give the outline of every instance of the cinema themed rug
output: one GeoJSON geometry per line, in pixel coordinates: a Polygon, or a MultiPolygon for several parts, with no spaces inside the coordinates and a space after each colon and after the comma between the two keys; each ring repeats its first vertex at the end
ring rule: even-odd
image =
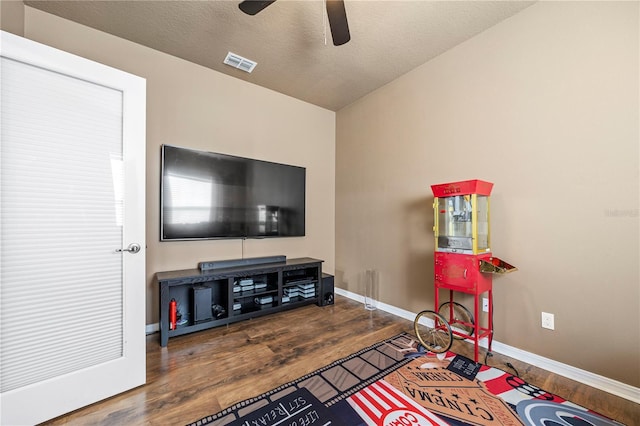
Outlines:
{"type": "Polygon", "coordinates": [[[189,426],[215,425],[250,426],[365,426],[487,425],[568,426],[605,426],[622,424],[530,385],[519,378],[496,368],[482,365],[451,352],[438,355],[426,352],[412,335],[403,334],[362,350],[301,378],[193,423],[189,426]]]}

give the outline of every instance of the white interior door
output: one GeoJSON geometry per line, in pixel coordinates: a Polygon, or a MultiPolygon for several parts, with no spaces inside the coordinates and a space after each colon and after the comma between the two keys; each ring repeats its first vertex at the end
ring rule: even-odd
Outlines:
{"type": "Polygon", "coordinates": [[[33,424],[47,420],[145,383],[145,132],[145,79],[3,32],[0,42],[0,167],[0,424],[33,424]],[[122,251],[136,243],[141,250],[122,251]]]}

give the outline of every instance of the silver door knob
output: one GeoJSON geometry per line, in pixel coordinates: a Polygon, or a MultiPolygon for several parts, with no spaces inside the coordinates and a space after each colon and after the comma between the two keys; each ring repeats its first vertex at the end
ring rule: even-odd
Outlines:
{"type": "Polygon", "coordinates": [[[141,246],[140,245],[136,243],[132,243],[125,249],[117,249],[116,252],[127,252],[132,253],[134,254],[139,252],[141,248],[141,246]]]}

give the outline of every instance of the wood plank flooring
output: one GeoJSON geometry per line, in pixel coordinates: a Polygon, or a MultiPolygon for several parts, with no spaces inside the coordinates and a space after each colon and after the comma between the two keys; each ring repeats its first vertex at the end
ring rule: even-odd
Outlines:
{"type": "MultiPolygon", "coordinates": [[[[51,425],[182,425],[195,421],[242,400],[252,397],[299,377],[367,346],[405,331],[412,332],[412,323],[381,311],[367,311],[358,303],[337,295],[335,305],[326,307],[310,306],[257,319],[170,339],[168,347],[160,348],[157,334],[147,336],[147,383],[148,384],[45,423],[51,425]]],[[[503,363],[511,362],[523,379],[541,388],[606,415],[629,426],[640,424],[640,405],[495,353],[488,361],[490,365],[510,371],[503,363]]],[[[473,358],[473,346],[463,342],[455,342],[454,351],[473,358]]]]}

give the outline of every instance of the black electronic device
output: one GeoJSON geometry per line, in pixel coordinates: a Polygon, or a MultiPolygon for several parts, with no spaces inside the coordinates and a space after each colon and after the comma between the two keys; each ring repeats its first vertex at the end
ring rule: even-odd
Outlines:
{"type": "Polygon", "coordinates": [[[298,237],[305,235],[306,168],[302,167],[172,146],[162,145],[161,168],[161,241],[236,238],[298,237]]]}
{"type": "Polygon", "coordinates": [[[334,305],[334,276],[329,274],[323,273],[322,276],[320,292],[320,306],[334,305]]]}
{"type": "Polygon", "coordinates": [[[195,286],[192,288],[193,292],[193,310],[194,318],[195,322],[211,320],[213,316],[211,298],[212,291],[211,287],[201,286],[195,286]]]}
{"type": "Polygon", "coordinates": [[[279,263],[286,262],[286,256],[282,255],[272,256],[250,258],[213,261],[200,262],[198,265],[199,269],[205,271],[240,266],[247,266],[274,263],[279,263]]]}
{"type": "Polygon", "coordinates": [[[450,363],[447,367],[448,370],[452,371],[465,378],[469,380],[473,381],[478,373],[483,364],[477,363],[468,358],[461,355],[456,355],[454,359],[450,363]]]}

